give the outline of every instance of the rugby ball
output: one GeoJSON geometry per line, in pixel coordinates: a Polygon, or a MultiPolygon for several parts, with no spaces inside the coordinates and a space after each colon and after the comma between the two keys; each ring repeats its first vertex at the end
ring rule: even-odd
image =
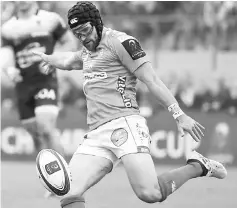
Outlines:
{"type": "Polygon", "coordinates": [[[49,191],[59,196],[62,196],[68,193],[70,189],[71,178],[71,174],[67,163],[63,157],[58,153],[55,151],[51,149],[42,149],[38,154],[36,160],[36,170],[40,181],[45,188],[49,191]]]}

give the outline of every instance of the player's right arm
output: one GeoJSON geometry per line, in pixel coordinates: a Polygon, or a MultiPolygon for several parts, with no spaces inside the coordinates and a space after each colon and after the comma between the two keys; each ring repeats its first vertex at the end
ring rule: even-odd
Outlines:
{"type": "Polygon", "coordinates": [[[19,69],[15,67],[16,63],[15,59],[16,60],[14,51],[13,47],[13,43],[9,37],[8,38],[8,34],[10,34],[9,27],[10,27],[7,21],[2,27],[1,42],[0,54],[1,60],[0,68],[9,79],[14,82],[18,82],[22,81],[22,76],[20,75],[20,71],[19,69]]]}
{"type": "Polygon", "coordinates": [[[41,57],[42,61],[46,62],[43,64],[44,70],[45,68],[45,73],[49,73],[52,70],[56,68],[63,70],[82,70],[83,68],[83,62],[81,58],[81,51],[73,52],[56,52],[51,55],[48,55],[44,53],[35,51],[33,53],[41,57]]]}

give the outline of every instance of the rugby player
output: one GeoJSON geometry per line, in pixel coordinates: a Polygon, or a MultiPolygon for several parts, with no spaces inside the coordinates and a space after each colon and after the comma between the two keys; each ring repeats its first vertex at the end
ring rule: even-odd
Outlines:
{"type": "Polygon", "coordinates": [[[55,133],[56,125],[56,121],[59,109],[57,103],[58,92],[57,91],[58,86],[57,82],[56,71],[54,70],[50,73],[46,74],[44,73],[41,59],[36,55],[32,54],[31,50],[40,51],[50,55],[52,53],[57,43],[61,45],[61,48],[69,50],[73,48],[73,35],[67,28],[65,23],[58,14],[39,9],[37,2],[27,1],[15,1],[16,15],[3,24],[2,29],[2,37],[1,54],[6,58],[13,57],[15,64],[4,63],[2,67],[10,79],[15,85],[16,95],[18,100],[19,116],[22,123],[25,128],[33,137],[35,148],[37,152],[44,148],[51,148],[63,154],[63,150],[55,133]]]}
{"type": "Polygon", "coordinates": [[[162,105],[169,111],[174,118],[181,135],[190,134],[195,141],[199,142],[204,136],[204,127],[182,111],[177,102],[166,86],[162,82],[154,71],[148,58],[137,39],[124,33],[108,28],[104,26],[99,12],[95,5],[89,2],[79,2],[68,11],[68,23],[73,33],[83,45],[83,49],[77,52],[57,53],[50,55],[35,51],[45,63],[45,72],[49,72],[55,67],[64,70],[83,70],[85,80],[84,85],[84,92],[86,96],[88,113],[87,120],[89,131],[85,136],[83,141],[74,154],[69,164],[72,175],[72,185],[69,193],[61,198],[61,206],[65,208],[81,208],[85,207],[84,195],[87,190],[101,180],[104,176],[110,172],[118,161],[122,161],[132,187],[138,198],[147,203],[163,202],[171,194],[189,180],[198,177],[207,176],[221,179],[226,177],[227,172],[223,165],[218,162],[209,159],[194,151],[187,157],[187,164],[179,168],[157,176],[152,158],[149,152],[150,136],[146,121],[139,113],[139,108],[137,104],[135,86],[138,79],[145,83],[148,88],[162,105]]]}

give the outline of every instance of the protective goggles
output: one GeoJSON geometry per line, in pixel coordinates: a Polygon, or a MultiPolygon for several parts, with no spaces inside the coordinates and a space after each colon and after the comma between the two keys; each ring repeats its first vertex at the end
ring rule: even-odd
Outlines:
{"type": "Polygon", "coordinates": [[[79,25],[76,27],[72,29],[73,34],[80,40],[83,41],[92,33],[93,29],[93,27],[90,22],[87,22],[87,23],[79,25]]]}

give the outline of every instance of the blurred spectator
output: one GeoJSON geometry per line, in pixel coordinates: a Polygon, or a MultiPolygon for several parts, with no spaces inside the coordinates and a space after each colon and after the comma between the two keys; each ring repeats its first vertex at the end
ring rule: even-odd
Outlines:
{"type": "Polygon", "coordinates": [[[221,122],[216,124],[213,134],[210,139],[210,145],[207,156],[211,159],[220,161],[221,162],[226,165],[229,165],[233,163],[235,156],[233,150],[233,149],[231,146],[232,143],[230,142],[231,136],[230,128],[228,124],[225,122],[221,122]]]}
{"type": "Polygon", "coordinates": [[[176,98],[180,104],[181,105],[183,105],[183,107],[189,108],[193,106],[195,97],[195,91],[193,83],[193,79],[190,74],[186,74],[186,76],[181,79],[178,86],[176,98]]]}
{"type": "MultiPolygon", "coordinates": [[[[237,2],[232,1],[220,2],[163,2],[159,1],[155,2],[149,2],[145,1],[137,2],[107,2],[99,1],[95,3],[99,6],[107,26],[113,27],[113,26],[132,35],[135,35],[144,46],[150,50],[154,47],[162,52],[163,49],[176,50],[182,49],[195,51],[196,50],[209,50],[213,43],[213,32],[216,32],[216,49],[220,51],[237,51],[237,2]]],[[[212,74],[202,74],[203,80],[197,80],[196,74],[182,74],[178,69],[171,73],[165,71],[165,74],[161,75],[162,79],[175,96],[186,108],[201,109],[206,112],[223,110],[232,115],[237,115],[237,78],[230,80],[215,79],[212,74]]],[[[83,91],[81,87],[69,77],[65,77],[60,80],[59,90],[62,106],[65,107],[70,105],[84,110],[86,109],[83,91]]],[[[147,117],[151,116],[163,109],[152,98],[144,87],[138,83],[138,91],[137,95],[142,114],[147,117]]],[[[40,8],[59,13],[65,21],[67,10],[74,2],[59,2],[44,1],[39,2],[40,8]]],[[[2,19],[1,25],[15,13],[14,2],[8,1],[3,1],[1,5],[2,19]]],[[[14,97],[7,88],[11,89],[12,85],[7,87],[2,87],[2,107],[9,109],[9,106],[15,106],[15,102],[14,97]],[[13,102],[9,101],[13,98],[13,102]]],[[[2,77],[2,85],[8,84],[3,75],[2,77]]],[[[152,54],[157,60],[158,54],[152,54]]],[[[78,40],[75,44],[79,46],[78,40]]]]}
{"type": "Polygon", "coordinates": [[[2,26],[4,22],[5,23],[8,19],[10,19],[12,15],[13,15],[15,11],[15,7],[14,2],[8,1],[2,1],[1,4],[1,24],[2,26]]]}
{"type": "Polygon", "coordinates": [[[137,88],[137,99],[141,115],[147,118],[152,116],[153,112],[153,107],[150,102],[149,99],[149,91],[146,86],[145,84],[140,81],[138,81],[137,88]]]}
{"type": "Polygon", "coordinates": [[[223,110],[226,110],[228,114],[235,116],[233,115],[237,115],[237,80],[235,80],[232,82],[226,83],[227,92],[226,93],[226,99],[224,99],[223,104],[223,110]]]}
{"type": "MultiPolygon", "coordinates": [[[[128,2],[124,1],[114,2],[108,2],[98,1],[96,3],[103,15],[106,24],[113,25],[118,28],[138,37],[140,41],[145,43],[149,43],[152,38],[155,43],[155,38],[159,36],[159,48],[167,48],[175,50],[182,49],[193,50],[198,49],[208,49],[213,43],[213,30],[216,25],[216,38],[218,39],[216,47],[222,50],[237,50],[237,2],[225,1],[227,2],[192,2],[180,1],[164,2],[160,1],[152,2],[143,1],[135,2],[128,2]]],[[[65,21],[66,17],[66,12],[73,3],[72,1],[67,2],[63,1],[59,2],[49,1],[39,1],[40,8],[59,13],[65,21]]],[[[4,2],[2,4],[2,24],[14,14],[14,4],[10,1],[4,2]]]]}

